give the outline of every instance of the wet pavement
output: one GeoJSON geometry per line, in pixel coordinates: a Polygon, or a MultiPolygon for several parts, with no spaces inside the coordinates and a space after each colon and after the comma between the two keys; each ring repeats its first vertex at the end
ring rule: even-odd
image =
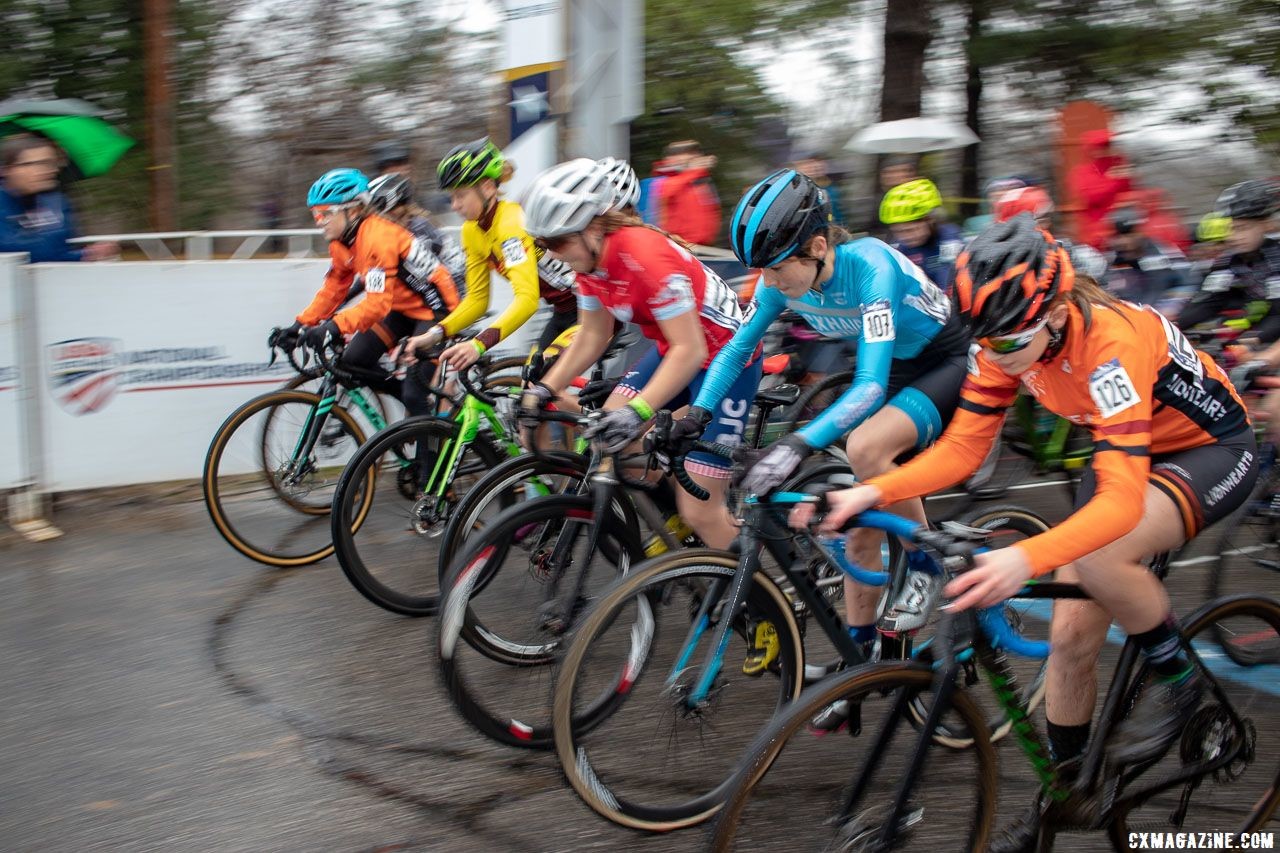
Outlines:
{"type": "MultiPolygon", "coordinates": [[[[454,851],[697,850],[706,842],[700,830],[664,837],[642,836],[607,824],[590,812],[566,789],[551,755],[505,749],[474,734],[456,714],[437,683],[431,620],[405,619],[376,609],[352,590],[332,559],[310,568],[277,572],[235,555],[215,533],[194,486],[147,493],[82,495],[60,501],[55,519],[68,535],[39,545],[0,533],[0,677],[6,704],[0,726],[0,848],[7,850],[449,850],[454,851]]],[[[1169,583],[1181,611],[1201,598],[1203,565],[1191,564],[1169,583]]],[[[1029,779],[1011,746],[1001,750],[1008,773],[1002,793],[1019,808],[1029,779]]],[[[1066,510],[1059,489],[1010,495],[1057,518],[1066,510]]],[[[1069,849],[1106,849],[1102,838],[1081,839],[1069,849]]],[[[1259,727],[1280,728],[1280,709],[1259,727]]]]}

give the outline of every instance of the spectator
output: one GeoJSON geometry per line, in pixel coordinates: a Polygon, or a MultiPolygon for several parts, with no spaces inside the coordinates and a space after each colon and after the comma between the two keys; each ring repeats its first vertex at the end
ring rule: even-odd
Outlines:
{"type": "Polygon", "coordinates": [[[916,155],[906,155],[896,154],[885,156],[881,162],[878,178],[881,195],[867,220],[866,232],[887,242],[892,239],[887,224],[880,220],[879,213],[883,205],[884,195],[894,188],[919,177],[916,155]]]}
{"type": "Polygon", "coordinates": [[[643,221],[648,225],[659,226],[660,220],[659,199],[660,195],[659,188],[661,184],[669,174],[669,169],[664,159],[659,159],[652,165],[651,176],[641,181],[640,199],[637,204],[638,211],[643,221]]]}
{"type": "Polygon", "coordinates": [[[373,174],[378,175],[390,173],[395,173],[412,180],[413,174],[410,148],[396,139],[379,143],[372,148],[371,152],[374,159],[375,166],[373,174]]]}
{"type": "Polygon", "coordinates": [[[1107,217],[1116,205],[1118,196],[1131,190],[1133,186],[1131,167],[1123,156],[1115,152],[1112,146],[1113,135],[1108,130],[1097,130],[1084,133],[1080,137],[1088,160],[1072,168],[1067,177],[1069,192],[1080,208],[1077,220],[1076,241],[1104,251],[1109,231],[1107,217]]]}
{"type": "Polygon", "coordinates": [[[819,187],[826,190],[831,207],[833,224],[844,227],[844,217],[840,201],[841,197],[841,190],[829,173],[829,162],[819,151],[804,151],[797,153],[792,166],[798,172],[808,177],[819,187]]]}
{"type": "Polygon", "coordinates": [[[692,139],[668,144],[663,161],[667,174],[656,187],[659,213],[658,222],[660,228],[693,244],[712,245],[719,235],[721,215],[719,199],[710,178],[710,172],[717,162],[715,156],[703,154],[698,143],[692,139]]]}
{"type": "Polygon", "coordinates": [[[1105,289],[1117,298],[1140,304],[1146,304],[1165,309],[1174,314],[1190,293],[1172,293],[1186,288],[1188,265],[1186,258],[1176,247],[1158,242],[1145,231],[1146,218],[1137,208],[1117,208],[1109,217],[1114,232],[1111,238],[1112,252],[1104,285],[1105,289]],[[1169,306],[1162,305],[1167,300],[1173,300],[1169,306]]]}
{"type": "Polygon", "coordinates": [[[52,142],[42,137],[24,134],[10,137],[0,145],[3,178],[0,182],[0,252],[24,252],[29,254],[31,263],[66,261],[95,261],[117,256],[120,251],[116,243],[94,243],[82,249],[73,248],[67,241],[77,236],[69,200],[58,186],[58,171],[61,164],[60,152],[52,142]]]}

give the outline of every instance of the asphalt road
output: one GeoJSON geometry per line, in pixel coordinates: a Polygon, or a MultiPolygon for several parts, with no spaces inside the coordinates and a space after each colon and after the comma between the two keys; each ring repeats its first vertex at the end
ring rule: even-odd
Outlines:
{"type": "MultiPolygon", "coordinates": [[[[215,533],[194,488],[175,488],[166,493],[81,495],[60,501],[55,519],[68,535],[39,545],[0,533],[0,677],[4,698],[0,741],[0,849],[21,851],[146,850],[449,850],[454,851],[697,850],[706,842],[700,830],[660,837],[639,835],[607,824],[583,807],[564,786],[551,755],[505,749],[473,733],[453,710],[437,683],[429,620],[403,619],[375,608],[352,591],[332,559],[308,569],[268,570],[233,553],[215,533]]],[[[1021,809],[1031,778],[1014,746],[1004,744],[1003,814],[1021,809]]],[[[1176,572],[1169,584],[1180,610],[1200,601],[1204,566],[1192,563],[1176,572]]],[[[1059,488],[1023,490],[1009,497],[1057,518],[1066,511],[1059,488]]],[[[1082,836],[1060,845],[1064,850],[1106,849],[1103,838],[1082,836]]],[[[1280,731],[1280,710],[1265,710],[1255,719],[1261,732],[1280,731]]]]}

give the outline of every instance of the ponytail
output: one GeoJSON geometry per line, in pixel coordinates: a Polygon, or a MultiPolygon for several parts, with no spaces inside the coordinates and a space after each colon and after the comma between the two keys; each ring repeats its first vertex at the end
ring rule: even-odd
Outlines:
{"type": "Polygon", "coordinates": [[[687,251],[693,253],[694,245],[682,238],[650,224],[644,222],[632,207],[630,210],[610,210],[595,219],[602,224],[606,235],[611,234],[623,227],[643,227],[658,232],[687,251]]]}

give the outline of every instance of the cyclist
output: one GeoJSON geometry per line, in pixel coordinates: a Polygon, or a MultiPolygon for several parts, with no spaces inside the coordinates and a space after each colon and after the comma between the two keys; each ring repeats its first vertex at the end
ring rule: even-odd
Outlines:
{"type": "MultiPolygon", "coordinates": [[[[1045,190],[1039,186],[1029,185],[1024,187],[1009,189],[1002,194],[994,206],[996,222],[1005,222],[1023,213],[1029,213],[1039,227],[1052,232],[1055,207],[1053,200],[1045,190]]],[[[1096,279],[1105,277],[1108,262],[1104,255],[1089,245],[1059,238],[1058,242],[1067,250],[1075,270],[1082,272],[1096,279]]]]}
{"type": "MultiPolygon", "coordinates": [[[[435,227],[428,215],[414,200],[414,185],[409,178],[398,172],[388,172],[370,181],[371,205],[375,211],[406,228],[418,238],[429,255],[423,261],[428,265],[443,264],[452,279],[458,296],[465,292],[465,257],[456,240],[435,227]]],[[[456,305],[456,297],[454,303],[446,306],[451,311],[456,305]]]]}
{"type": "MultiPolygon", "coordinates": [[[[934,442],[953,413],[968,359],[969,340],[942,291],[899,253],[875,238],[851,240],[847,232],[831,225],[827,195],[811,181],[791,169],[778,170],[747,191],[736,208],[730,227],[731,246],[744,265],[763,269],[763,287],[757,290],[749,320],[715,358],[689,413],[672,430],[673,440],[697,436],[703,424],[737,403],[725,395],[775,319],[788,308],[818,332],[857,347],[856,372],[850,389],[814,421],[777,443],[748,471],[743,488],[762,494],[779,487],[811,452],[832,445],[848,432],[846,447],[853,472],[861,479],[888,471],[900,455],[934,442]]],[[[941,569],[922,552],[910,552],[910,581],[885,618],[898,630],[911,630],[928,613],[928,602],[941,586],[941,569]]],[[[870,647],[876,639],[876,608],[880,590],[847,582],[845,588],[846,616],[852,637],[870,647]]],[[[866,566],[880,563],[881,534],[871,531],[851,536],[850,557],[866,566]]],[[[814,723],[817,729],[835,728],[844,722],[843,705],[814,723]]],[[[898,511],[924,522],[923,504],[915,500],[898,511]]]]}
{"type": "Polygon", "coordinates": [[[476,322],[489,307],[490,268],[507,278],[513,289],[513,301],[504,311],[472,340],[460,342],[446,349],[441,358],[456,370],[464,370],[476,362],[483,353],[516,331],[535,313],[540,295],[553,305],[553,316],[543,334],[544,346],[572,323],[572,271],[557,263],[539,264],[540,253],[524,228],[524,216],[519,204],[500,198],[500,187],[513,173],[500,151],[487,137],[454,148],[440,161],[437,170],[440,187],[450,192],[452,209],[464,218],[460,239],[466,256],[466,295],[455,309],[429,330],[405,343],[406,359],[411,361],[415,350],[428,349],[476,322]]]}
{"type": "Polygon", "coordinates": [[[880,220],[888,225],[893,238],[892,246],[925,272],[929,279],[945,293],[949,293],[954,262],[965,244],[959,227],[941,220],[942,198],[935,184],[927,178],[918,178],[894,187],[885,194],[880,207],[880,220]]]}
{"type": "Polygon", "coordinates": [[[1210,212],[1200,219],[1195,232],[1195,241],[1188,251],[1191,267],[1190,276],[1197,285],[1207,276],[1218,257],[1223,251],[1225,241],[1231,231],[1231,219],[1216,212],[1210,212]]]}
{"type": "Polygon", "coordinates": [[[1110,239],[1111,251],[1104,288],[1118,298],[1135,303],[1152,305],[1159,309],[1171,292],[1185,287],[1188,269],[1186,258],[1176,247],[1158,242],[1145,232],[1146,217],[1137,209],[1123,206],[1108,215],[1114,231],[1110,239]]]}
{"type": "MultiPolygon", "coordinates": [[[[1182,652],[1166,590],[1141,562],[1156,553],[1176,549],[1211,523],[1227,516],[1246,499],[1257,476],[1255,440],[1245,408],[1223,371],[1156,311],[1115,300],[1090,279],[1075,274],[1066,251],[1027,215],[993,226],[975,239],[958,261],[956,303],[982,348],[963,389],[958,413],[934,447],[901,468],[852,489],[833,493],[824,528],[835,529],[858,511],[934,492],[961,480],[982,461],[1020,387],[1026,387],[1045,407],[1090,429],[1095,441],[1094,462],[1081,483],[1074,514],[1050,531],[976,558],[976,565],[946,586],[954,610],[997,605],[1034,578],[1057,569],[1057,579],[1079,581],[1095,600],[1055,602],[1047,678],[1046,711],[1051,752],[1069,778],[1086,745],[1096,697],[1095,666],[1113,618],[1136,640],[1162,682],[1115,733],[1110,756],[1129,765],[1162,756],[1196,707],[1205,688],[1182,652]]],[[[1042,814],[1038,807],[1007,831],[994,850],[1034,850],[1042,814]]],[[[793,523],[803,522],[811,511],[794,512],[793,523]]]]}
{"type": "MultiPolygon", "coordinates": [[[[324,174],[309,189],[308,204],[329,245],[331,263],[323,285],[312,301],[285,331],[283,343],[289,347],[301,339],[315,348],[341,336],[355,334],[342,354],[341,365],[370,369],[403,337],[430,328],[440,309],[424,294],[431,292],[441,297],[442,307],[447,305],[454,286],[445,268],[422,263],[422,247],[408,230],[376,214],[370,204],[369,182],[363,173],[353,169],[335,169],[324,174]],[[363,287],[364,299],[339,312],[338,307],[349,298],[351,286],[358,279],[363,287]],[[417,287],[407,286],[408,279],[419,281],[417,287]]],[[[374,389],[398,394],[411,414],[429,414],[429,398],[416,370],[408,372],[404,384],[374,389]]]]}
{"type": "MultiPolygon", "coordinates": [[[[657,345],[625,374],[604,405],[606,414],[595,428],[609,452],[621,451],[644,433],[657,408],[681,409],[698,392],[710,361],[742,323],[742,312],[733,291],[677,241],[633,215],[614,209],[613,191],[606,171],[595,161],[579,159],[557,165],[536,178],[527,193],[528,227],[542,245],[578,272],[579,334],[542,379],[528,388],[521,403],[524,410],[544,408],[605,351],[614,332],[614,318],[633,323],[657,345]]],[[[689,472],[713,497],[704,503],[678,490],[678,511],[709,547],[728,548],[738,532],[725,506],[729,472],[724,461],[710,454],[690,454],[689,472]]],[[[744,371],[723,395],[729,399],[706,429],[708,437],[731,445],[741,440],[748,409],[760,377],[759,362],[744,371]]]]}
{"type": "Polygon", "coordinates": [[[1221,194],[1215,206],[1217,214],[1231,220],[1230,232],[1225,240],[1225,250],[1213,264],[1202,285],[1200,293],[1183,308],[1179,316],[1179,324],[1183,329],[1216,319],[1223,311],[1245,308],[1252,302],[1266,302],[1266,313],[1250,329],[1250,335],[1266,345],[1280,340],[1280,241],[1269,234],[1274,216],[1280,208],[1280,183],[1268,180],[1250,180],[1231,186],[1221,194]]]}

